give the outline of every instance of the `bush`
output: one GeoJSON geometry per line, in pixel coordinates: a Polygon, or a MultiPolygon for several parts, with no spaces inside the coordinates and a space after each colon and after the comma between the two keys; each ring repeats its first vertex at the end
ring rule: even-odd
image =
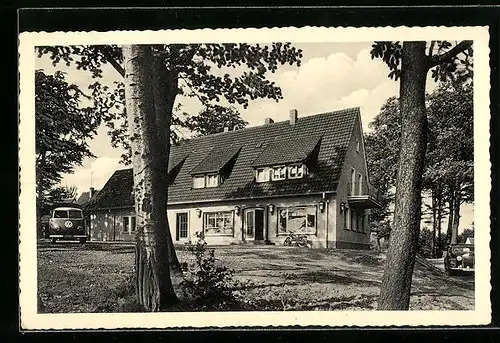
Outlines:
{"type": "Polygon", "coordinates": [[[188,249],[194,256],[194,264],[183,264],[185,279],[182,283],[183,289],[192,300],[193,305],[200,310],[236,310],[242,307],[236,295],[235,289],[242,287],[242,283],[233,279],[234,271],[222,265],[217,265],[215,257],[215,253],[214,249],[207,249],[205,241],[201,239],[194,245],[188,249]]]}

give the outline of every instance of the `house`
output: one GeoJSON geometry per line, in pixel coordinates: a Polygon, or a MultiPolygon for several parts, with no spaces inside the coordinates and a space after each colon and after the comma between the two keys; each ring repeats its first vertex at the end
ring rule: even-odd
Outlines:
{"type": "MultiPolygon", "coordinates": [[[[236,244],[249,242],[281,245],[290,232],[305,234],[315,247],[370,249],[370,231],[367,217],[370,209],[380,205],[369,183],[359,107],[299,118],[296,110],[291,110],[289,120],[275,123],[270,117],[260,126],[194,138],[172,147],[169,160],[168,219],[173,240],[179,244],[194,242],[197,234],[203,232],[207,244],[236,244]]],[[[134,207],[132,168],[116,171],[88,206],[91,216],[91,240],[132,240],[137,229],[134,207]]]]}

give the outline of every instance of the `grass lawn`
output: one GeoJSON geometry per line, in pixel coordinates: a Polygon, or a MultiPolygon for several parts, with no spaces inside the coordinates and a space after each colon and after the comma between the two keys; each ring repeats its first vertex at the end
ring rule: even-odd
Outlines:
{"type": "MultiPolygon", "coordinates": [[[[343,250],[314,250],[303,248],[272,246],[227,246],[215,248],[215,255],[219,263],[224,264],[235,271],[234,277],[242,281],[251,281],[250,285],[237,290],[238,297],[243,300],[246,310],[375,310],[383,271],[385,254],[373,251],[343,250]]],[[[64,243],[60,244],[40,244],[38,251],[38,278],[39,312],[50,313],[87,312],[121,312],[120,304],[134,292],[130,281],[134,270],[134,251],[132,246],[113,244],[88,244],[84,246],[64,243]]],[[[424,265],[417,263],[414,272],[410,310],[474,310],[474,285],[471,279],[451,278],[424,265]]],[[[178,249],[177,254],[181,262],[193,262],[193,255],[184,249],[178,249]]]]}

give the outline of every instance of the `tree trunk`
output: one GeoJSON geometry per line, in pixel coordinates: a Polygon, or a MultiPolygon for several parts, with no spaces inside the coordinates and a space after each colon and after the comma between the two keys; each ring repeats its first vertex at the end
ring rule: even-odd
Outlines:
{"type": "MultiPolygon", "coordinates": [[[[170,134],[173,108],[178,89],[178,78],[176,73],[166,69],[163,58],[155,58],[153,64],[155,86],[153,90],[154,98],[156,127],[158,140],[156,151],[158,155],[159,169],[163,168],[164,172],[161,176],[160,174],[162,187],[152,188],[155,195],[165,204],[165,208],[164,212],[167,213],[168,203],[168,163],[171,145],[170,140],[170,134]]],[[[183,278],[179,261],[177,257],[167,217],[165,223],[165,237],[168,253],[168,258],[170,270],[170,275],[174,289],[179,297],[183,292],[179,292],[183,278]]]]}
{"type": "Polygon", "coordinates": [[[169,259],[171,255],[168,236],[170,236],[167,218],[167,170],[168,152],[167,145],[161,143],[157,133],[157,118],[162,104],[154,105],[158,99],[155,92],[159,80],[157,76],[158,70],[154,70],[154,60],[150,46],[144,45],[123,46],[126,75],[125,79],[126,107],[129,125],[129,133],[131,137],[132,157],[134,176],[134,188],[135,206],[138,229],[136,239],[136,290],[138,303],[148,311],[157,311],[164,310],[177,299],[170,276],[169,259]]]}
{"type": "Polygon", "coordinates": [[[433,190],[431,195],[432,199],[432,219],[433,225],[432,236],[431,245],[432,257],[435,258],[436,256],[436,241],[437,221],[437,204],[435,191],[433,190]]]}
{"type": "Polygon", "coordinates": [[[448,244],[453,243],[453,226],[454,206],[454,197],[455,199],[453,187],[450,189],[449,202],[448,200],[449,208],[448,220],[447,235],[447,242],[448,244]]]}
{"type": "Polygon", "coordinates": [[[452,229],[451,240],[452,244],[454,244],[458,243],[458,231],[460,219],[460,212],[461,198],[460,193],[461,192],[457,191],[454,199],[453,208],[453,220],[452,229]]]}
{"type": "Polygon", "coordinates": [[[382,281],[381,291],[378,304],[378,310],[408,310],[409,306],[412,276],[417,248],[420,225],[421,199],[422,178],[426,146],[427,122],[425,110],[425,89],[428,67],[425,52],[425,42],[403,42],[400,89],[400,110],[402,118],[401,146],[397,179],[393,229],[391,233],[386,265],[382,281]]]}
{"type": "Polygon", "coordinates": [[[438,248],[438,258],[442,257],[443,250],[442,239],[442,226],[443,206],[443,200],[441,191],[439,197],[438,201],[437,218],[437,226],[438,238],[437,242],[438,248]]]}

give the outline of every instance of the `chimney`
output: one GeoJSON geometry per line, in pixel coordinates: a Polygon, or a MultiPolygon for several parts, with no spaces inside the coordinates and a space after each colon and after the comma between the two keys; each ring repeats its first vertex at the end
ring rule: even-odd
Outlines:
{"type": "Polygon", "coordinates": [[[274,120],[271,118],[265,118],[264,124],[266,125],[274,123],[274,120]]]}
{"type": "Polygon", "coordinates": [[[224,132],[229,132],[229,127],[224,127],[224,132]]]}
{"type": "Polygon", "coordinates": [[[298,111],[296,109],[292,109],[291,111],[290,109],[290,125],[295,125],[297,121],[298,117],[298,111]]]}
{"type": "Polygon", "coordinates": [[[89,192],[89,200],[93,198],[95,192],[95,188],[94,187],[90,187],[89,192]]]}

